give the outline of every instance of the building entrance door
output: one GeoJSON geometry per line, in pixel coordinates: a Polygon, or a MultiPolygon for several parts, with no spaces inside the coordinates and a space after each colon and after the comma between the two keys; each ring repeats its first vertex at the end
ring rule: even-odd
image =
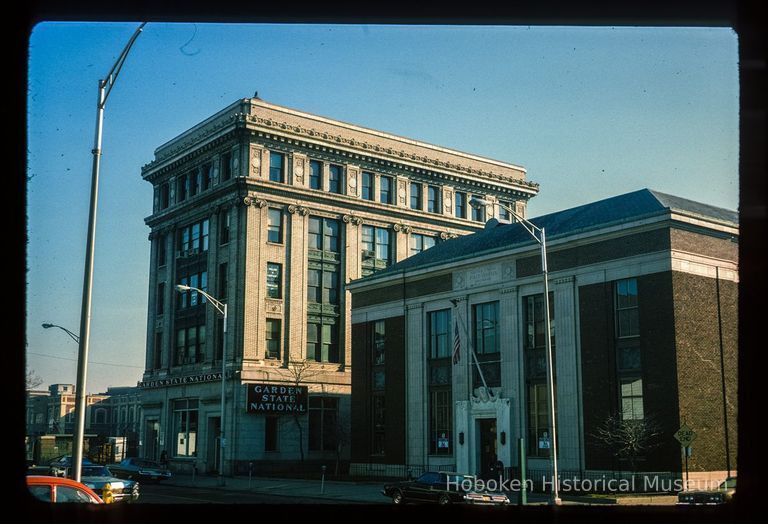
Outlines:
{"type": "Polygon", "coordinates": [[[144,458],[155,460],[159,460],[159,421],[155,419],[146,420],[145,431],[145,443],[144,458]]]}
{"type": "Polygon", "coordinates": [[[207,473],[219,473],[219,462],[220,454],[219,450],[220,442],[220,417],[211,417],[208,419],[207,444],[206,448],[207,452],[206,462],[207,466],[207,473]]]}
{"type": "Polygon", "coordinates": [[[477,419],[477,431],[479,446],[479,464],[480,466],[479,475],[484,478],[490,478],[491,474],[491,464],[494,463],[497,457],[497,431],[495,418],[477,419]]]}

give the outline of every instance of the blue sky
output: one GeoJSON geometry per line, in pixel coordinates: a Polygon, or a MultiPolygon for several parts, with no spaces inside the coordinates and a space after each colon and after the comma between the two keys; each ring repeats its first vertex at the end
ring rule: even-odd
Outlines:
{"type": "MultiPolygon", "coordinates": [[[[144,367],[149,246],[144,218],[151,213],[152,188],[140,178],[141,167],[152,160],[155,148],[238,99],[255,94],[272,103],[523,166],[530,180],[540,183],[540,194],[529,203],[531,217],[646,187],[725,208],[738,209],[738,39],[731,28],[697,28],[291,25],[149,23],[136,41],[106,106],[94,275],[88,392],[105,391],[108,386],[135,385],[144,367]]],[[[77,345],[59,329],[42,330],[41,323],[50,322],[77,332],[79,327],[98,80],[109,71],[138,24],[57,22],[36,25],[29,39],[27,216],[29,241],[27,252],[27,366],[48,383],[76,383],[77,345]]]]}

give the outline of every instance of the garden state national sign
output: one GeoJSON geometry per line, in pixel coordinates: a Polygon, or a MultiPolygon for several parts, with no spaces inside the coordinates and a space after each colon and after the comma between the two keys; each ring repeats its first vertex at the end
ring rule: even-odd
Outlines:
{"type": "Polygon", "coordinates": [[[307,401],[308,391],[306,386],[297,386],[266,384],[249,384],[247,391],[247,403],[246,412],[251,413],[278,414],[303,414],[307,413],[307,401]]]}

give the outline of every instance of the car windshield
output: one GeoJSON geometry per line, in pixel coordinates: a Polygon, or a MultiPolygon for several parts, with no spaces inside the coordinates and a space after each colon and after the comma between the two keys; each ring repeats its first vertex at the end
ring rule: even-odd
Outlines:
{"type": "Polygon", "coordinates": [[[719,489],[727,489],[736,488],[736,478],[728,478],[720,484],[719,489]]]}
{"type": "Polygon", "coordinates": [[[110,471],[106,467],[102,466],[83,466],[81,470],[81,475],[86,476],[112,476],[110,471]]]}

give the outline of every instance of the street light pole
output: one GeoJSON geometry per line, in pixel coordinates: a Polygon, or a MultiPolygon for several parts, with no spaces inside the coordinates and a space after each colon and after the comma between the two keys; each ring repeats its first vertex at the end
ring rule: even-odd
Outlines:
{"type": "Polygon", "coordinates": [[[221,389],[220,408],[221,412],[220,419],[220,423],[219,476],[219,485],[224,487],[225,483],[223,475],[224,463],[224,450],[226,442],[225,435],[225,388],[227,329],[227,319],[228,313],[227,304],[216,299],[204,291],[195,287],[180,284],[176,286],[177,291],[182,292],[193,290],[205,296],[209,301],[223,316],[223,332],[221,380],[221,389]]]}
{"type": "Polygon", "coordinates": [[[46,329],[54,327],[56,327],[62,330],[70,336],[75,342],[79,344],[80,338],[76,334],[69,330],[61,326],[49,323],[44,323],[43,322],[42,327],[46,329]]]}
{"type": "Polygon", "coordinates": [[[142,23],[136,30],[116,62],[105,78],[99,80],[96,127],[94,140],[90,204],[84,274],[78,358],[75,415],[76,421],[73,439],[73,452],[72,475],[74,479],[79,482],[81,477],[81,466],[83,455],[83,443],[85,420],[87,363],[89,347],[91,307],[91,291],[93,279],[94,250],[96,226],[96,217],[98,197],[98,186],[102,139],[103,117],[105,105],[108,97],[130,49],[146,23],[142,23]]]}
{"type": "MultiPolygon", "coordinates": [[[[561,500],[559,496],[557,446],[556,431],[555,398],[553,356],[551,343],[548,274],[545,227],[540,228],[520,215],[508,206],[496,202],[495,204],[508,211],[540,245],[543,284],[544,288],[545,322],[545,339],[547,358],[548,403],[551,429],[551,444],[553,475],[552,503],[560,506],[561,500]]],[[[478,198],[473,198],[469,201],[471,206],[476,207],[494,205],[490,201],[478,198]]]]}

